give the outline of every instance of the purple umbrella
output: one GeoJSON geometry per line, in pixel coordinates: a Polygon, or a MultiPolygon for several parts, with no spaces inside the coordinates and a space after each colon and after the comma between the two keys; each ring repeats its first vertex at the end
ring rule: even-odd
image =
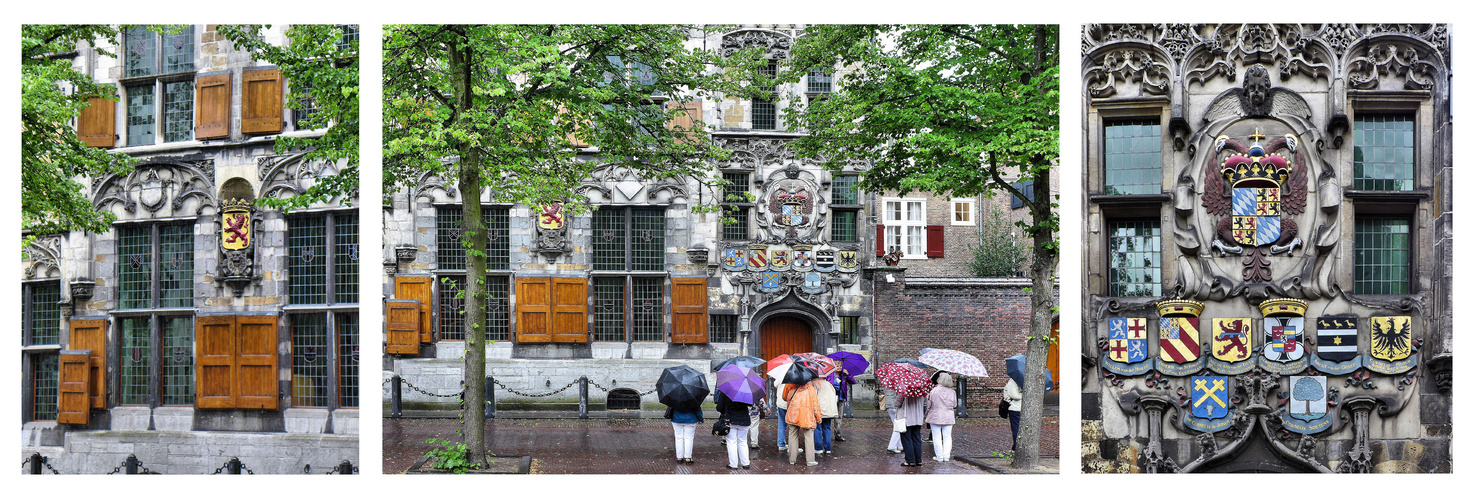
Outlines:
{"type": "Polygon", "coordinates": [[[838,351],[827,356],[834,359],[845,368],[848,373],[854,376],[864,374],[869,367],[869,363],[864,356],[852,352],[838,351]]]}
{"type": "Polygon", "coordinates": [[[719,370],[717,374],[717,388],[732,401],[753,404],[762,400],[766,394],[766,388],[763,376],[751,368],[739,365],[728,365],[719,370]]]}

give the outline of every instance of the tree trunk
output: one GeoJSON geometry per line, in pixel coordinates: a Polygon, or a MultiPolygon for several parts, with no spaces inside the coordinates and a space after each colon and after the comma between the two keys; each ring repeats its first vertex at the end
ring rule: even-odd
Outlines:
{"type": "MultiPolygon", "coordinates": [[[[1045,368],[1051,337],[1051,326],[1054,306],[1052,277],[1056,268],[1058,256],[1051,228],[1047,225],[1050,215],[1051,196],[1050,191],[1050,169],[1036,171],[1034,178],[1034,203],[1044,205],[1047,210],[1035,211],[1033,219],[1036,229],[1033,233],[1033,257],[1030,272],[1032,282],[1030,332],[1028,339],[1020,425],[1012,466],[1021,469],[1035,469],[1039,464],[1041,426],[1045,388],[1045,368]]],[[[1034,160],[1045,162],[1050,160],[1040,158],[1034,160]]]]}
{"type": "MultiPolygon", "coordinates": [[[[486,371],[485,348],[485,287],[486,265],[485,244],[477,244],[487,240],[480,204],[482,187],[480,162],[475,149],[472,145],[464,143],[459,146],[458,185],[462,200],[463,222],[461,243],[467,251],[467,275],[464,297],[465,346],[463,379],[464,389],[464,407],[462,411],[463,441],[467,446],[470,461],[477,467],[485,467],[486,453],[484,434],[486,394],[484,380],[486,371]]],[[[455,37],[449,47],[455,105],[459,111],[473,108],[472,81],[474,67],[470,45],[455,37]]]]}

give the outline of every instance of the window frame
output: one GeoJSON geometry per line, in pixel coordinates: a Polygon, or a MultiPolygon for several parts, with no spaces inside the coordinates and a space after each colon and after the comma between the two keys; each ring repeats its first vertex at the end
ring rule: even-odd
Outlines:
{"type": "Polygon", "coordinates": [[[197,62],[200,52],[200,32],[195,24],[182,25],[189,30],[190,48],[190,64],[187,70],[166,71],[164,45],[166,40],[183,34],[163,34],[152,32],[141,26],[135,28],[151,35],[154,43],[150,73],[139,75],[129,75],[130,52],[128,46],[131,36],[130,30],[123,30],[120,34],[120,76],[116,82],[123,105],[124,127],[122,137],[125,147],[143,147],[174,143],[186,143],[196,141],[195,130],[197,99],[195,80],[199,68],[197,62]],[[168,125],[170,84],[188,83],[190,110],[185,114],[188,118],[182,138],[170,140],[168,125]],[[151,141],[136,143],[129,123],[134,116],[130,100],[145,95],[153,100],[149,105],[152,109],[150,128],[151,141]],[[145,87],[149,89],[147,94],[131,91],[145,87]]]}
{"type": "Polygon", "coordinates": [[[708,318],[709,332],[709,343],[736,343],[740,342],[739,328],[738,329],[739,319],[738,314],[714,314],[710,313],[708,318]],[[716,318],[725,318],[720,321],[716,318]]]}
{"type": "MultiPolygon", "coordinates": [[[[1165,133],[1165,121],[1161,115],[1140,113],[1117,116],[1103,116],[1098,123],[1099,141],[1097,150],[1100,161],[1099,169],[1101,173],[1101,193],[1111,196],[1161,196],[1165,191],[1163,176],[1165,149],[1164,145],[1165,133]],[[1146,151],[1126,151],[1119,153],[1111,153],[1108,132],[1112,127],[1129,125],[1144,126],[1151,121],[1159,130],[1157,148],[1157,170],[1158,188],[1148,193],[1111,193],[1114,186],[1109,180],[1109,158],[1115,154],[1147,154],[1152,152],[1146,151]]],[[[1127,186],[1139,186],[1155,184],[1123,184],[1127,186]]],[[[1145,171],[1152,169],[1146,168],[1123,169],[1145,171]]],[[[1137,137],[1150,137],[1148,136],[1133,136],[1137,137]]]]}
{"type": "MultiPolygon", "coordinates": [[[[1420,132],[1421,116],[1418,103],[1401,101],[1373,103],[1358,103],[1352,118],[1349,122],[1350,141],[1352,146],[1350,152],[1350,179],[1349,190],[1356,193],[1382,192],[1397,193],[1412,193],[1423,189],[1422,177],[1423,144],[1420,132]],[[1410,189],[1361,189],[1358,184],[1362,181],[1379,181],[1383,179],[1363,178],[1357,176],[1358,161],[1354,157],[1360,149],[1358,128],[1362,118],[1371,116],[1389,117],[1394,116],[1406,118],[1411,125],[1411,139],[1410,177],[1406,179],[1391,179],[1396,181],[1405,180],[1410,183],[1410,189]]],[[[1390,147],[1385,145],[1378,146],[1369,145],[1365,147],[1390,147]]]]}
{"type": "MultiPolygon", "coordinates": [[[[1125,216],[1105,218],[1103,236],[1104,250],[1104,289],[1102,295],[1112,297],[1162,297],[1164,290],[1164,272],[1165,268],[1164,251],[1164,232],[1158,218],[1152,217],[1142,217],[1125,216]],[[1159,234],[1151,237],[1159,239],[1159,246],[1152,250],[1152,254],[1160,256],[1157,268],[1157,275],[1152,283],[1153,289],[1157,290],[1158,294],[1148,295],[1115,295],[1113,275],[1115,269],[1146,269],[1141,267],[1119,267],[1113,265],[1113,257],[1116,253],[1113,247],[1113,243],[1115,224],[1146,223],[1148,227],[1158,230],[1159,234]]],[[[1151,236],[1135,235],[1134,238],[1146,238],[1151,236]]]]}
{"type": "Polygon", "coordinates": [[[357,358],[358,349],[362,349],[362,324],[358,308],[364,291],[356,287],[352,294],[352,302],[348,301],[350,293],[340,298],[338,265],[340,257],[339,249],[340,217],[351,216],[355,229],[348,255],[358,268],[350,274],[356,279],[349,280],[357,286],[362,272],[362,220],[357,209],[346,210],[336,208],[300,211],[283,215],[283,221],[287,227],[285,259],[293,259],[296,247],[291,240],[292,230],[304,220],[317,219],[322,220],[324,257],[326,261],[326,270],[321,288],[324,303],[293,303],[291,263],[284,266],[288,271],[287,287],[288,303],[281,308],[278,318],[286,324],[279,327],[279,337],[285,333],[288,346],[285,367],[289,374],[285,408],[319,408],[331,411],[342,408],[357,408],[343,406],[342,375],[343,366],[341,339],[346,325],[352,324],[356,334],[356,375],[362,377],[363,366],[357,358]],[[298,318],[321,317],[326,345],[320,346],[325,352],[323,366],[326,370],[323,397],[326,406],[299,404],[297,379],[299,374],[298,318]]]}
{"type": "Polygon", "coordinates": [[[900,245],[896,245],[903,253],[903,260],[928,260],[928,223],[927,198],[917,197],[879,197],[878,202],[881,207],[880,221],[884,228],[884,240],[882,246],[885,252],[891,252],[893,235],[897,231],[900,245]],[[918,228],[918,252],[912,252],[909,229],[914,227],[918,228]],[[916,221],[907,219],[909,212],[909,204],[917,203],[919,207],[919,217],[916,221]],[[898,203],[901,210],[899,219],[892,219],[892,210],[888,207],[892,203],[898,203]]]}
{"type": "MultiPolygon", "coordinates": [[[[287,253],[283,258],[289,260],[295,258],[293,252],[297,247],[291,241],[295,221],[321,217],[323,221],[323,256],[327,264],[322,285],[324,302],[294,302],[293,281],[297,278],[291,271],[292,263],[288,263],[283,267],[288,270],[287,296],[288,301],[284,309],[329,308],[345,306],[357,307],[361,299],[361,290],[357,289],[358,280],[349,280],[357,286],[352,293],[354,301],[340,300],[338,262],[340,257],[338,251],[339,217],[347,215],[353,217],[355,227],[355,238],[359,236],[359,213],[355,210],[316,210],[288,214],[283,218],[287,228],[287,241],[285,245],[287,253]]],[[[350,258],[358,268],[360,259],[353,255],[361,255],[362,242],[351,244],[355,247],[350,250],[350,258]]],[[[349,274],[356,276],[363,270],[359,269],[349,274]]]]}
{"type": "MultiPolygon", "coordinates": [[[[770,99],[752,99],[750,109],[750,126],[751,130],[781,131],[779,120],[779,109],[776,89],[770,90],[770,99]],[[761,127],[761,117],[765,118],[767,127],[761,127]],[[766,111],[761,115],[761,103],[766,111]]],[[[766,63],[759,68],[759,75],[774,78],[778,73],[778,59],[768,59],[766,63]]]]}
{"type": "Polygon", "coordinates": [[[973,226],[977,225],[977,206],[976,199],[972,198],[951,198],[949,202],[950,204],[950,226],[973,226]],[[968,216],[962,222],[959,217],[960,213],[960,204],[966,204],[965,212],[968,216]]]}
{"type": "Polygon", "coordinates": [[[23,394],[22,409],[23,422],[53,422],[58,419],[60,407],[59,391],[60,387],[60,357],[63,321],[60,304],[56,304],[57,323],[55,337],[57,343],[39,344],[35,342],[35,305],[36,288],[46,286],[56,286],[60,297],[62,283],[60,279],[27,279],[21,282],[22,344],[22,390],[23,394]],[[51,413],[50,418],[38,418],[37,414],[40,376],[45,360],[56,360],[52,364],[57,369],[44,372],[55,377],[50,379],[57,390],[50,402],[51,413]]]}
{"type": "Polygon", "coordinates": [[[194,218],[171,218],[122,221],[114,224],[113,229],[117,260],[114,275],[117,285],[117,315],[126,315],[132,312],[159,310],[194,309],[194,279],[196,259],[195,237],[197,233],[198,220],[194,218]],[[163,241],[161,228],[167,226],[182,226],[187,228],[184,240],[190,244],[190,279],[187,288],[171,290],[185,290],[188,303],[184,305],[164,305],[164,281],[161,260],[163,241]],[[125,307],[124,302],[123,277],[124,255],[122,251],[123,231],[148,227],[149,267],[149,276],[146,286],[148,304],[142,307],[125,307]]]}
{"type": "MultiPolygon", "coordinates": [[[[1413,215],[1414,210],[1401,210],[1399,206],[1374,207],[1360,206],[1355,209],[1353,233],[1354,237],[1350,248],[1354,255],[1351,270],[1351,280],[1353,293],[1360,295],[1408,295],[1418,293],[1416,275],[1414,271],[1415,250],[1418,246],[1418,226],[1413,215]],[[1362,248],[1360,244],[1360,221],[1379,219],[1399,220],[1407,224],[1407,230],[1404,234],[1406,239],[1404,264],[1398,267],[1403,267],[1405,274],[1403,285],[1404,291],[1393,293],[1373,293],[1361,290],[1362,286],[1371,282],[1360,279],[1361,264],[1359,255],[1362,248]]],[[[1372,283],[1400,283],[1396,281],[1376,281],[1372,283]]],[[[1396,233],[1381,233],[1388,235],[1396,233]]],[[[1386,265],[1385,267],[1397,267],[1386,265]]]]}
{"type": "Polygon", "coordinates": [[[723,208],[720,214],[719,238],[724,241],[747,241],[751,238],[750,225],[750,213],[754,203],[745,196],[740,200],[730,199],[730,195],[747,195],[751,193],[753,174],[750,170],[734,171],[720,171],[720,177],[727,183],[721,189],[720,204],[723,208]],[[741,227],[743,234],[741,238],[731,238],[729,232],[730,228],[741,227]],[[743,176],[742,184],[734,183],[729,176],[743,176]],[[723,220],[732,217],[736,220],[731,224],[723,220]],[[736,184],[742,186],[742,190],[732,189],[736,184]]]}

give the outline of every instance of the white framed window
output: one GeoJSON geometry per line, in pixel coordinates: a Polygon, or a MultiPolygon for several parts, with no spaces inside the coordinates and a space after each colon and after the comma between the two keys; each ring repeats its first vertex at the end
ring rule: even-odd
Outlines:
{"type": "Polygon", "coordinates": [[[895,248],[901,249],[905,259],[927,259],[926,224],[926,198],[882,198],[884,237],[884,250],[889,253],[895,248]]]}
{"type": "Polygon", "coordinates": [[[975,200],[972,198],[954,198],[950,200],[951,214],[951,225],[958,226],[971,226],[975,225],[975,200]]]}

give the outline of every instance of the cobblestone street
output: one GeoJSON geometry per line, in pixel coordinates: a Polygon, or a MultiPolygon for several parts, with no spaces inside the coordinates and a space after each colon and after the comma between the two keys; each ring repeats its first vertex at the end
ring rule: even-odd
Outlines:
{"type": "MultiPolygon", "coordinates": [[[[991,472],[958,459],[989,456],[993,452],[1010,450],[1009,424],[998,418],[962,418],[954,429],[954,461],[946,463],[933,462],[931,443],[924,442],[924,466],[917,468],[901,467],[902,457],[884,450],[892,428],[885,418],[848,418],[843,427],[844,442],[834,443],[834,455],[817,456],[818,466],[788,465],[788,455],[776,451],[774,419],[763,421],[760,448],[751,451],[751,470],[728,471],[726,451],[720,440],[709,433],[714,418],[710,414],[699,430],[693,453],[695,464],[685,465],[675,463],[673,434],[669,421],[658,418],[593,418],[586,420],[567,418],[489,418],[486,436],[489,452],[501,455],[530,455],[533,459],[530,473],[541,474],[814,474],[889,474],[906,473],[977,474],[991,472]]],[[[427,438],[456,439],[459,421],[445,418],[384,419],[384,473],[401,474],[430,449],[427,438]]],[[[1042,455],[1056,457],[1059,449],[1059,431],[1056,418],[1048,418],[1042,432],[1042,455]]]]}

